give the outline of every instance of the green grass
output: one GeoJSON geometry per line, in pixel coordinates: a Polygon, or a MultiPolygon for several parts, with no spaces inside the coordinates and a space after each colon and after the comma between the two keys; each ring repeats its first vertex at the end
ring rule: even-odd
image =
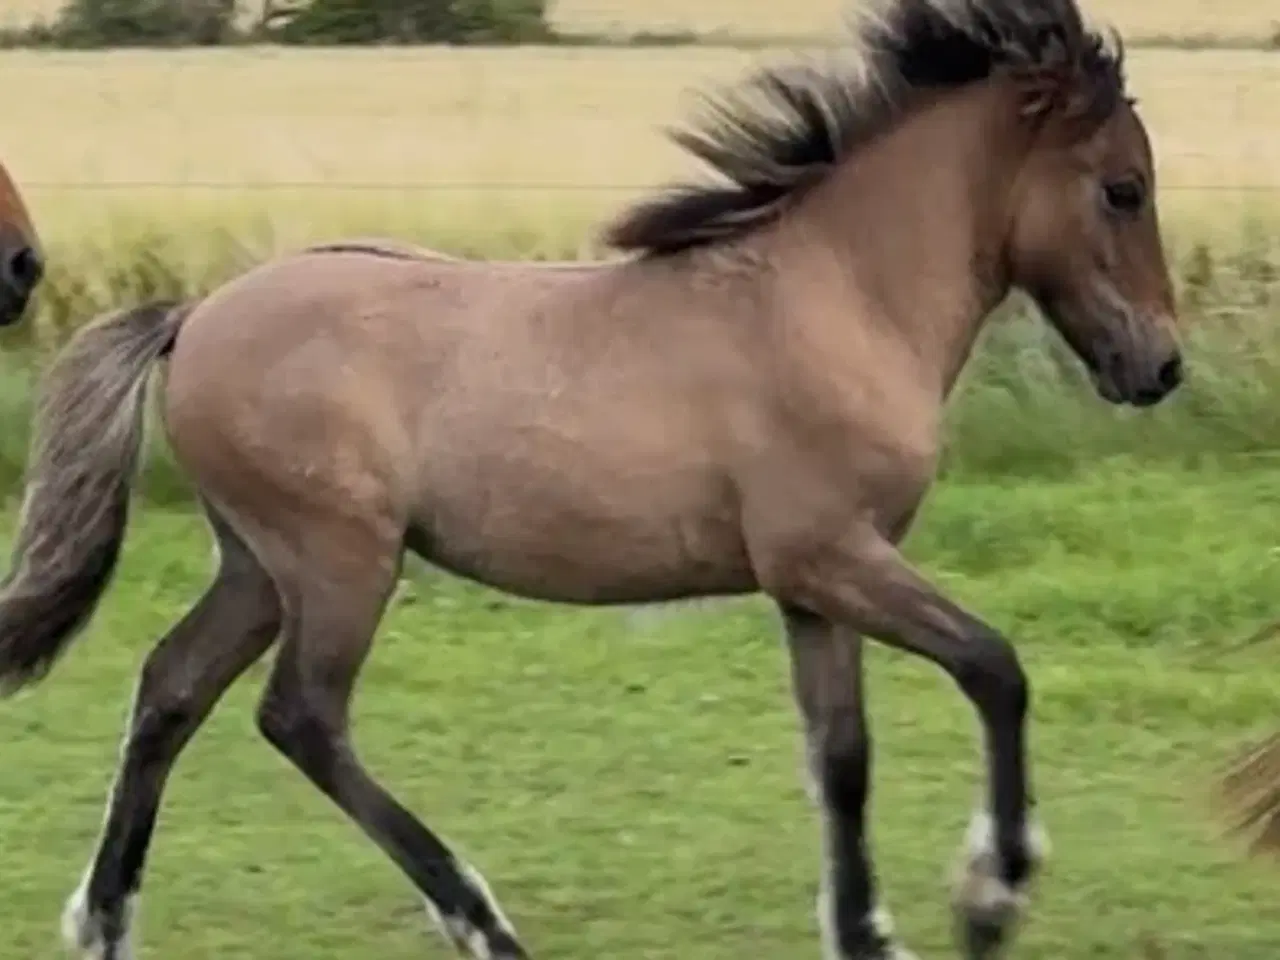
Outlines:
{"type": "MultiPolygon", "coordinates": [[[[693,960],[817,956],[811,904],[816,868],[816,821],[800,791],[798,741],[775,623],[760,600],[663,613],[574,610],[521,602],[416,569],[381,635],[357,699],[357,738],[370,764],[402,798],[481,866],[537,956],[566,960],[629,957],[693,960]]],[[[1272,960],[1280,940],[1274,876],[1216,837],[1200,796],[1215,765],[1246,735],[1273,721],[1279,688],[1274,649],[1220,655],[1275,610],[1280,472],[1244,462],[1186,471],[1113,461],[1058,483],[951,482],[939,486],[907,549],[950,593],[1017,638],[1034,682],[1034,772],[1056,852],[1016,957],[1272,960]]],[[[143,960],[269,957],[274,960],[401,959],[451,956],[426,926],[408,886],[370,844],[256,736],[251,716],[261,671],[235,688],[177,768],[158,831],[140,923],[143,960]]],[[[53,960],[55,917],[93,844],[134,671],[153,640],[195,598],[208,572],[208,545],[199,519],[185,511],[149,508],[135,524],[119,579],[93,628],[46,685],[0,707],[0,831],[6,856],[0,956],[53,960]]],[[[885,894],[911,944],[926,957],[950,956],[942,878],[976,795],[976,727],[962,698],[929,666],[875,649],[869,683],[878,740],[874,828],[885,894]]]]}

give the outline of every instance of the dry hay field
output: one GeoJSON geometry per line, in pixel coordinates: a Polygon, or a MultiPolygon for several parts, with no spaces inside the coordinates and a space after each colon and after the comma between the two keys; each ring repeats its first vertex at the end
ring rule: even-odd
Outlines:
{"type": "MultiPolygon", "coordinates": [[[[63,236],[126,220],[163,227],[208,216],[220,223],[271,231],[272,245],[351,231],[399,232],[474,252],[563,255],[580,251],[588,228],[638,191],[689,167],[661,137],[660,127],[684,117],[692,89],[729,80],[756,59],[787,55],[777,48],[748,53],[720,48],[463,50],[423,49],[316,51],[245,49],[210,52],[0,53],[0,89],[23,91],[0,111],[0,155],[29,189],[46,229],[63,236]]],[[[1176,235],[1234,232],[1245,214],[1272,217],[1280,207],[1280,125],[1274,121],[1280,96],[1280,55],[1267,51],[1140,49],[1131,52],[1131,76],[1156,139],[1168,213],[1176,235]]],[[[555,17],[566,29],[685,28],[796,36],[829,31],[839,21],[840,0],[697,0],[556,0],[555,17]]],[[[1135,36],[1268,36],[1280,18],[1280,0],[1093,0],[1089,7],[1135,36]]],[[[13,22],[50,12],[61,0],[10,0],[0,18],[13,22]]]]}
{"type": "MultiPolygon", "coordinates": [[[[224,224],[271,226],[288,242],[356,230],[405,232],[456,247],[517,253],[573,253],[592,225],[646,186],[694,169],[662,137],[661,127],[687,116],[691,91],[731,80],[754,61],[788,54],[705,49],[427,49],[308,51],[255,48],[213,52],[0,53],[0,89],[23,91],[0,111],[0,154],[29,193],[50,238],[80,239],[123,217],[172,230],[207,215],[224,224]]],[[[1280,56],[1261,52],[1142,50],[1131,53],[1131,78],[1155,137],[1166,207],[1174,233],[1219,234],[1236,230],[1243,216],[1280,213],[1280,125],[1274,121],[1280,96],[1280,56]]]]}
{"type": "MultiPolygon", "coordinates": [[[[744,35],[800,35],[825,34],[846,4],[840,0],[693,0],[552,0],[552,15],[561,28],[583,30],[685,29],[701,32],[726,31],[744,35]]],[[[1127,33],[1150,37],[1222,37],[1256,39],[1273,37],[1280,18],[1280,3],[1275,0],[1084,0],[1089,10],[1110,20],[1127,33]]],[[[0,11],[0,23],[17,24],[51,16],[60,6],[63,0],[8,0],[0,11]]],[[[251,10],[254,4],[248,1],[244,6],[251,10]]]]}
{"type": "MultiPolygon", "coordinates": [[[[728,31],[740,34],[793,35],[824,33],[847,5],[843,0],[794,0],[788,3],[769,0],[554,0],[555,17],[560,24],[581,29],[638,28],[682,28],[701,32],[728,31]]],[[[1280,4],[1273,0],[1082,0],[1089,12],[1113,22],[1126,33],[1148,37],[1214,37],[1255,38],[1272,36],[1280,19],[1280,4]]]]}

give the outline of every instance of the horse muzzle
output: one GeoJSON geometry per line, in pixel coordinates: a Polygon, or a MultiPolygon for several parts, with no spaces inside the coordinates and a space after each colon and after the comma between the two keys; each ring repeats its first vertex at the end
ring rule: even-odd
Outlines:
{"type": "Polygon", "coordinates": [[[45,269],[43,258],[33,246],[24,245],[0,259],[0,327],[12,325],[23,317],[35,291],[43,278],[45,269]]]}

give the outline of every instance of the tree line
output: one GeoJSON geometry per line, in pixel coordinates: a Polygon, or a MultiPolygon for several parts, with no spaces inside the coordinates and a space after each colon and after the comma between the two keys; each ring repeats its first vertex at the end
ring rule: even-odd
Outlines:
{"type": "Polygon", "coordinates": [[[44,21],[6,30],[0,40],[7,46],[46,46],[68,48],[94,48],[144,46],[210,46],[249,42],[293,44],[486,44],[551,42],[559,39],[548,18],[549,0],[255,0],[251,4],[243,0],[67,0],[55,16],[44,21]]]}

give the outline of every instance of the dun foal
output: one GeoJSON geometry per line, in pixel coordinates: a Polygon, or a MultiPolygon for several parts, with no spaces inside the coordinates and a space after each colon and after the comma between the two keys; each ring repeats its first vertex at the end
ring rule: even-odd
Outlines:
{"type": "Polygon", "coordinates": [[[30,301],[44,274],[44,263],[39,239],[22,196],[5,167],[0,164],[0,327],[10,326],[22,318],[30,301]]]}
{"type": "Polygon", "coordinates": [[[163,408],[172,449],[199,489],[220,554],[210,589],[146,658],[99,846],[64,916],[66,937],[88,957],[122,959],[163,787],[176,758],[226,689],[274,644],[277,656],[257,715],[262,733],[404,870],[456,946],[480,959],[527,956],[485,882],[368,775],[348,735],[351,692],[408,549],[444,569],[517,595],[576,604],[630,604],[764,591],[776,604],[785,630],[826,839],[819,915],[827,956],[844,960],[904,958],[875,889],[865,821],[870,746],[862,698],[862,636],[927,658],[952,675],[984,726],[987,784],[955,877],[954,902],[966,955],[985,958],[1007,940],[1046,848],[1034,816],[1026,746],[1027,682],[1011,642],[943,596],[897,550],[934,475],[942,410],[985,319],[1014,287],[1028,292],[1112,402],[1151,406],[1179,385],[1181,360],[1155,205],[1151,146],[1125,88],[1120,47],[1088,29],[1072,0],[901,0],[852,25],[858,60],[771,68],[719,99],[679,142],[722,175],[717,184],[681,187],[627,210],[606,235],[627,256],[613,263],[558,267],[451,260],[390,245],[350,243],[312,249],[256,268],[195,304],[133,308],[91,325],[59,357],[45,384],[14,565],[0,604],[0,674],[11,688],[41,679],[90,615],[118,559],[141,434],[147,371],[166,357],[163,408]]]}

